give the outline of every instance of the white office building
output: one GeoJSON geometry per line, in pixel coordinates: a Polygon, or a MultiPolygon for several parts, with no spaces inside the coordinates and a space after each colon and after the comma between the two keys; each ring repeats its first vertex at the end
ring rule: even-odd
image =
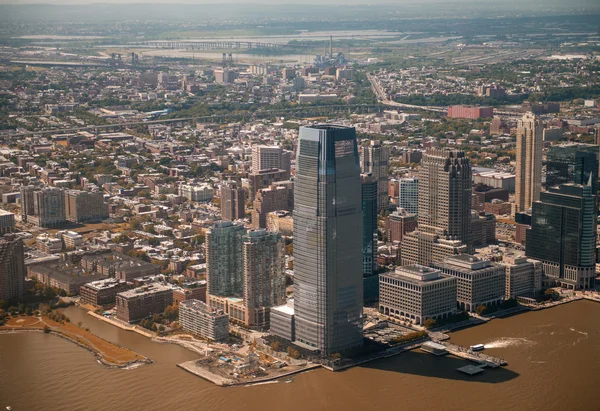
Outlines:
{"type": "Polygon", "coordinates": [[[454,314],[457,306],[457,282],[456,278],[444,275],[439,270],[419,265],[412,265],[397,268],[395,272],[389,272],[380,275],[380,293],[379,308],[381,313],[419,324],[423,324],[426,319],[445,319],[454,314]]]}

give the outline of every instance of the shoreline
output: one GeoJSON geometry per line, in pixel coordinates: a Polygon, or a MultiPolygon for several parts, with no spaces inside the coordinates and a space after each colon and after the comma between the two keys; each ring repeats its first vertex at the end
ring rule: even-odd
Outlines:
{"type": "MultiPolygon", "coordinates": [[[[124,330],[134,332],[148,338],[152,339],[156,337],[156,334],[152,333],[149,331],[144,331],[140,330],[138,326],[132,325],[126,325],[122,323],[111,318],[108,318],[91,311],[86,310],[87,314],[97,319],[105,322],[112,325],[124,330]]],[[[86,309],[80,306],[79,305],[79,308],[86,309]]]]}
{"type": "Polygon", "coordinates": [[[220,376],[211,372],[204,367],[197,365],[196,363],[198,359],[176,364],[176,366],[186,371],[220,387],[230,387],[253,386],[251,385],[272,381],[276,381],[283,378],[309,371],[323,367],[319,364],[310,364],[303,368],[276,375],[256,378],[251,381],[243,381],[239,382],[225,377],[220,376]]]}
{"type": "MultiPolygon", "coordinates": [[[[13,328],[4,328],[0,329],[0,335],[4,334],[8,335],[11,334],[31,332],[45,334],[50,334],[64,339],[86,350],[94,355],[99,363],[108,368],[126,369],[136,365],[152,364],[154,361],[148,358],[144,357],[140,360],[135,360],[120,364],[113,363],[105,359],[105,356],[100,352],[70,337],[59,331],[51,330],[45,333],[43,329],[11,327],[13,328]]],[[[118,348],[124,348],[119,346],[115,344],[118,348]]]]}

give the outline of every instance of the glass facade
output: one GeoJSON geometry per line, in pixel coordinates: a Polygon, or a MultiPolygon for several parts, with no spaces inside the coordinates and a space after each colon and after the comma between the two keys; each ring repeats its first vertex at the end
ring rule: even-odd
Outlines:
{"type": "Polygon", "coordinates": [[[595,145],[583,144],[566,144],[551,146],[548,151],[546,165],[546,187],[554,187],[563,184],[573,183],[582,185],[586,184],[592,175],[592,189],[594,193],[597,192],[597,185],[599,164],[598,163],[599,147],[595,145]]]}
{"type": "Polygon", "coordinates": [[[540,201],[533,203],[531,229],[527,231],[526,255],[552,265],[554,272],[547,271],[547,275],[555,278],[560,282],[564,281],[578,288],[586,288],[594,282],[593,278],[586,279],[572,273],[586,273],[590,271],[595,272],[596,250],[596,197],[589,180],[588,185],[565,184],[551,188],[546,192],[541,193],[540,201]]]}
{"type": "Polygon", "coordinates": [[[362,199],[363,221],[363,276],[366,277],[372,276],[375,272],[377,267],[377,239],[378,193],[378,181],[370,174],[362,174],[362,199]]]}
{"type": "Polygon", "coordinates": [[[362,309],[363,301],[362,252],[363,225],[361,195],[361,182],[359,160],[355,129],[350,127],[327,125],[319,125],[308,127],[301,127],[297,154],[294,199],[294,284],[296,343],[320,351],[324,356],[362,345],[362,309]]]}

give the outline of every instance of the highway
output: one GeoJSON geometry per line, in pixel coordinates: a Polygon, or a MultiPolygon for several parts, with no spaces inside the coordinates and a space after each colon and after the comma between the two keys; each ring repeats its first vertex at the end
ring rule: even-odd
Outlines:
{"type": "MultiPolygon", "coordinates": [[[[404,109],[412,109],[442,113],[447,113],[448,107],[432,106],[423,106],[401,103],[390,100],[385,90],[381,85],[377,78],[371,74],[367,74],[368,79],[371,84],[373,92],[374,92],[380,104],[387,106],[404,109]]],[[[523,114],[521,112],[501,110],[503,111],[494,109],[494,114],[501,115],[505,117],[516,117],[520,118],[523,114]]]]}
{"type": "Polygon", "coordinates": [[[201,116],[163,119],[140,121],[116,123],[100,125],[92,125],[70,128],[54,129],[26,132],[14,133],[0,132],[0,137],[16,138],[21,137],[46,135],[51,134],[61,134],[76,133],[82,131],[90,131],[109,130],[115,128],[125,128],[140,125],[160,124],[191,121],[214,123],[221,120],[238,118],[249,118],[253,119],[306,111],[313,111],[322,109],[324,113],[328,111],[334,111],[341,112],[362,109],[376,110],[380,108],[380,105],[370,104],[352,104],[348,105],[300,106],[292,108],[241,113],[234,113],[221,115],[201,116]]]}

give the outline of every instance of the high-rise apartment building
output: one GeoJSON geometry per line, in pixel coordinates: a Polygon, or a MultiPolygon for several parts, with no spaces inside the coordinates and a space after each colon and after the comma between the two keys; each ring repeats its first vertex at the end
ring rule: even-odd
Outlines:
{"type": "Polygon", "coordinates": [[[600,147],[596,145],[577,143],[568,143],[564,144],[550,146],[546,158],[546,187],[553,187],[562,184],[574,183],[584,185],[589,181],[590,175],[592,176],[592,188],[593,192],[597,192],[597,187],[599,160],[599,153],[600,147]]]}
{"type": "Polygon", "coordinates": [[[378,198],[378,181],[370,174],[361,174],[362,190],[363,229],[362,253],[363,259],[363,277],[369,277],[373,275],[377,268],[377,243],[378,221],[378,208],[377,204],[378,198]]]}
{"type": "Polygon", "coordinates": [[[400,178],[398,181],[398,207],[404,209],[409,212],[414,214],[418,214],[419,182],[418,177],[408,177],[404,178],[400,178]]]}
{"type": "Polygon", "coordinates": [[[63,189],[53,188],[39,188],[28,186],[21,188],[21,205],[22,221],[46,228],[54,227],[66,223],[65,200],[65,195],[63,189]]]}
{"type": "Polygon", "coordinates": [[[243,225],[239,224],[235,224],[230,221],[218,221],[206,233],[207,294],[218,296],[241,296],[243,293],[243,272],[242,249],[242,237],[245,231],[243,225]]]}
{"type": "Polygon", "coordinates": [[[288,151],[279,146],[255,145],[252,148],[252,172],[257,173],[263,170],[274,169],[283,169],[289,173],[291,168],[291,152],[288,151]]]}
{"type": "Polygon", "coordinates": [[[231,221],[244,218],[245,216],[245,196],[243,188],[235,182],[230,182],[220,188],[221,195],[221,215],[223,220],[229,220],[231,221]]]}
{"type": "Polygon", "coordinates": [[[295,333],[296,343],[320,351],[324,356],[362,345],[362,319],[363,285],[361,265],[362,222],[360,170],[355,128],[327,124],[300,128],[298,154],[297,152],[294,209],[294,246],[295,268],[294,288],[295,310],[295,333]]]}
{"type": "Polygon", "coordinates": [[[528,111],[518,122],[517,127],[516,171],[515,201],[516,200],[517,211],[525,211],[531,208],[533,202],[539,200],[541,185],[542,161],[543,131],[543,123],[537,116],[528,111]]]}
{"type": "Polygon", "coordinates": [[[21,239],[11,234],[8,234],[0,239],[0,300],[7,302],[20,298],[24,292],[24,281],[26,273],[24,262],[24,252],[23,243],[21,239]]]}
{"type": "Polygon", "coordinates": [[[596,224],[597,202],[590,175],[587,185],[571,184],[564,184],[557,187],[551,187],[540,195],[540,200],[533,203],[531,222],[531,227],[526,234],[526,256],[542,261],[545,276],[563,286],[576,289],[586,289],[594,287],[596,274],[596,224]]]}
{"type": "Polygon", "coordinates": [[[428,265],[432,262],[439,261],[451,255],[467,252],[471,247],[471,204],[472,200],[471,187],[471,165],[464,152],[459,150],[443,148],[430,148],[424,154],[419,172],[418,229],[405,236],[401,248],[401,259],[403,265],[415,264],[428,265]]]}
{"type": "Polygon", "coordinates": [[[378,181],[378,209],[379,211],[387,209],[389,205],[388,190],[388,175],[389,153],[389,148],[382,145],[379,141],[374,140],[371,141],[369,146],[361,147],[361,166],[364,173],[370,173],[378,181]]]}
{"type": "Polygon", "coordinates": [[[280,234],[268,232],[264,229],[250,230],[242,239],[244,276],[244,303],[246,307],[246,325],[252,328],[269,329],[270,307],[284,304],[286,300],[285,260],[284,241],[280,234]]]}
{"type": "Polygon", "coordinates": [[[95,192],[91,192],[74,190],[67,190],[65,193],[65,210],[67,222],[68,221],[76,223],[95,222],[101,221],[109,217],[108,206],[105,202],[103,193],[99,191],[95,192]]]}

